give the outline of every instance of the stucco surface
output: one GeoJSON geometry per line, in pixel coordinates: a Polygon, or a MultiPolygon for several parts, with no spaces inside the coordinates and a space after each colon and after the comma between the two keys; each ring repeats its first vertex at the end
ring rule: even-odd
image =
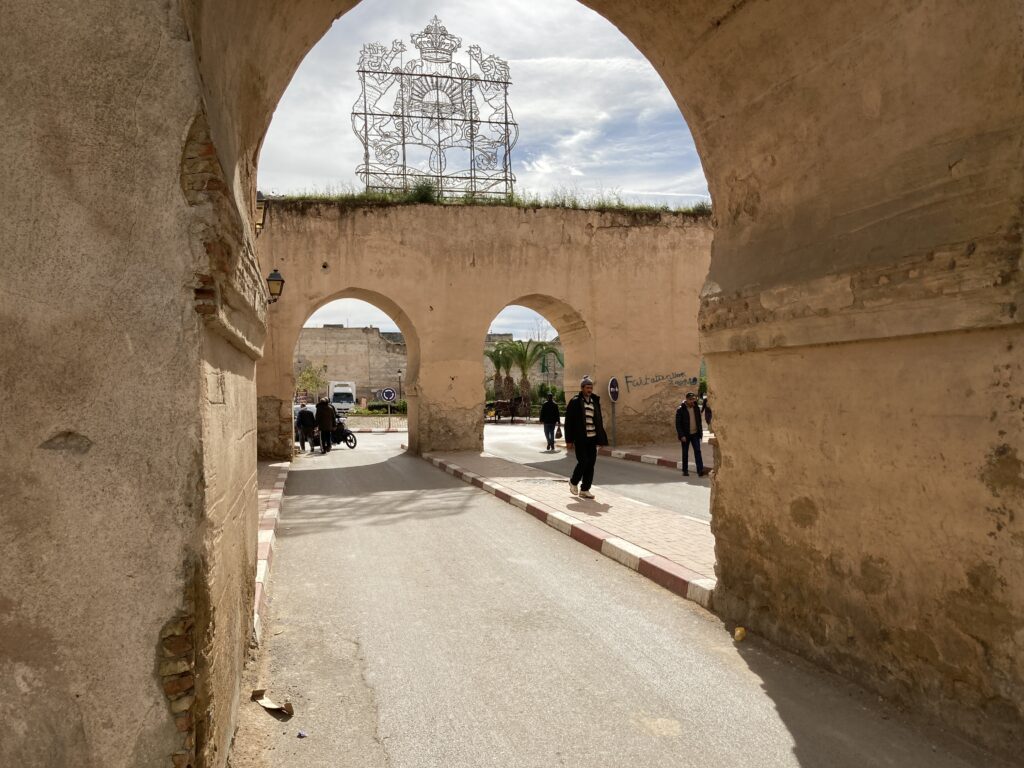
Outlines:
{"type": "Polygon", "coordinates": [[[885,692],[937,712],[980,738],[1019,746],[1024,715],[1024,492],[1024,369],[1020,331],[1011,329],[714,357],[712,376],[721,457],[712,497],[712,529],[717,539],[717,611],[885,692]]]}
{"type": "Polygon", "coordinates": [[[294,391],[293,356],[303,323],[314,310],[331,299],[352,296],[395,305],[403,316],[394,318],[405,335],[411,356],[404,384],[406,398],[416,402],[417,416],[409,416],[410,444],[420,451],[482,449],[484,364],[482,354],[485,335],[498,312],[510,303],[532,307],[554,324],[564,350],[567,387],[572,388],[586,372],[596,379],[601,394],[611,375],[624,382],[617,411],[618,439],[640,443],[671,433],[674,409],[699,372],[697,309],[710,255],[711,229],[707,221],[666,214],[602,213],[570,210],[428,205],[353,208],[325,203],[273,203],[257,246],[264,269],[278,268],[286,280],[285,296],[270,309],[268,342],[257,372],[260,397],[275,396],[287,405],[278,424],[261,424],[261,450],[270,455],[290,455],[292,449],[291,398],[294,391]]]}
{"type": "Polygon", "coordinates": [[[110,0],[51,9],[40,3],[2,3],[0,31],[0,147],[5,203],[0,249],[6,288],[0,301],[0,370],[3,438],[0,567],[0,763],[23,766],[138,766],[171,754],[180,742],[156,672],[161,626],[184,608],[195,562],[193,545],[202,511],[200,430],[200,322],[192,307],[193,254],[188,229],[188,209],[178,185],[182,143],[200,102],[192,50],[181,18],[161,4],[110,0]]]}

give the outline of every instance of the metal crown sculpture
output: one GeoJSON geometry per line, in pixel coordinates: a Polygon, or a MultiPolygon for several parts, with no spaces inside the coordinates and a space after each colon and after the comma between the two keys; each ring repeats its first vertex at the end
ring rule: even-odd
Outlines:
{"type": "Polygon", "coordinates": [[[462,47],[462,39],[450,34],[436,15],[422,32],[410,36],[421,57],[403,64],[404,43],[395,39],[390,49],[376,42],[362,46],[358,69],[362,92],[352,110],[352,127],[364,147],[364,159],[357,172],[369,191],[408,190],[425,180],[443,196],[511,196],[515,179],[511,169],[511,152],[518,138],[518,128],[508,104],[509,70],[507,62],[493,55],[484,56],[479,46],[469,46],[467,66],[453,61],[454,54],[462,47]]]}

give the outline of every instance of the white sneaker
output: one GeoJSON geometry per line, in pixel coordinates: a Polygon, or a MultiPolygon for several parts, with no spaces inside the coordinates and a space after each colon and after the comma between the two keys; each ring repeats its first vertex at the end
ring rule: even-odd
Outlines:
{"type": "Polygon", "coordinates": [[[573,496],[577,496],[581,494],[580,493],[578,486],[570,483],[570,492],[573,496]]]}
{"type": "Polygon", "coordinates": [[[580,491],[579,494],[580,498],[593,499],[596,497],[593,494],[588,491],[580,491]]]}

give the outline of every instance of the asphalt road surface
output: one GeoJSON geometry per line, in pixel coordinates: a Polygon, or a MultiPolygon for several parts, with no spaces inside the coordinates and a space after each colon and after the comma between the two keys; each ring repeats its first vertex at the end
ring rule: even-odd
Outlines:
{"type": "Polygon", "coordinates": [[[994,768],[1003,764],[931,728],[913,723],[877,699],[752,637],[738,644],[713,616],[514,508],[398,450],[402,435],[360,435],[359,448],[297,459],[288,480],[271,583],[272,605],[261,654],[244,691],[231,768],[546,768],[550,767],[737,768],[741,766],[801,768],[994,768]],[[248,686],[266,688],[270,697],[294,702],[296,716],[280,722],[248,699],[248,686]]]}
{"type": "MultiPolygon", "coordinates": [[[[595,491],[605,488],[628,498],[692,517],[706,522],[710,521],[710,478],[697,478],[695,471],[688,477],[672,469],[602,456],[598,458],[594,481],[595,491]]],[[[572,453],[566,454],[564,443],[560,443],[556,453],[546,453],[543,427],[539,424],[517,425],[489,424],[485,427],[484,448],[490,454],[569,478],[576,463],[572,453]]]]}

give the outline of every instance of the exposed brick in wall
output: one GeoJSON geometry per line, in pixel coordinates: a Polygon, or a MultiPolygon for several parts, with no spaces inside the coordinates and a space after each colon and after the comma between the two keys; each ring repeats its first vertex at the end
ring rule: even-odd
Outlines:
{"type": "Polygon", "coordinates": [[[194,714],[195,704],[195,639],[194,600],[190,594],[182,611],[164,625],[161,631],[157,654],[157,674],[177,731],[180,735],[180,748],[170,755],[170,765],[174,768],[194,768],[196,764],[196,735],[194,714]]]}

